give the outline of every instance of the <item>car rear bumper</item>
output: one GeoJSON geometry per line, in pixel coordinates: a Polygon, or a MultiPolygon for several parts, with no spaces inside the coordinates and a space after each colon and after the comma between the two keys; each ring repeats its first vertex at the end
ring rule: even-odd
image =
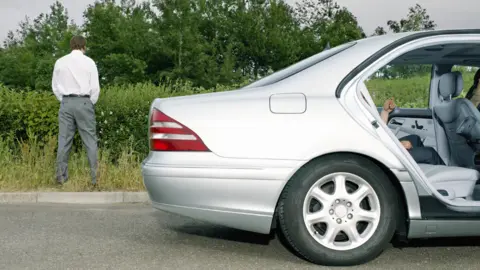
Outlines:
{"type": "Polygon", "coordinates": [[[154,207],[158,209],[225,226],[260,233],[269,233],[275,208],[280,194],[285,184],[297,166],[299,161],[291,162],[282,161],[278,162],[253,160],[231,159],[222,158],[210,153],[151,153],[142,165],[142,172],[144,184],[154,207]]]}

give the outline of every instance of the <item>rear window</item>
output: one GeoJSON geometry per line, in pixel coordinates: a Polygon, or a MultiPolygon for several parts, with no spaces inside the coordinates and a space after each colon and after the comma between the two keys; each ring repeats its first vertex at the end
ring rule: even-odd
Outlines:
{"type": "Polygon", "coordinates": [[[260,87],[276,83],[300,72],[321,62],[355,45],[357,42],[349,42],[321,52],[298,62],[292,65],[271,74],[248,85],[243,88],[249,88],[260,87]]]}

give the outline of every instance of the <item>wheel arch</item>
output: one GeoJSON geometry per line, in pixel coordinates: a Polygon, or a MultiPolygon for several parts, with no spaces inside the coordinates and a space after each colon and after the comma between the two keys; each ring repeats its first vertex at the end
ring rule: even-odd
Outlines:
{"type": "Polygon", "coordinates": [[[284,191],[287,184],[301,169],[310,164],[319,160],[330,157],[334,156],[337,158],[340,156],[355,156],[366,159],[372,162],[376,165],[385,173],[395,189],[398,193],[401,204],[400,215],[401,218],[399,218],[396,230],[396,234],[402,237],[406,237],[407,233],[408,223],[408,208],[406,196],[404,191],[399,180],[395,174],[384,164],[378,160],[369,156],[360,153],[352,152],[345,152],[336,152],[324,154],[316,157],[310,160],[297,169],[288,180],[285,184],[284,188],[281,191],[276,203],[275,209],[272,221],[271,230],[275,230],[277,226],[278,218],[278,206],[280,201],[281,195],[284,191]]]}

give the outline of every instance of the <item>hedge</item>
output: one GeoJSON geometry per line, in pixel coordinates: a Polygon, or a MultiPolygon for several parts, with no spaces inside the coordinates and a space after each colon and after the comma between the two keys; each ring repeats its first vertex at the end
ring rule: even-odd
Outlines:
{"type": "MultiPolygon", "coordinates": [[[[234,86],[230,88],[219,86],[214,89],[195,88],[188,84],[180,83],[172,83],[158,86],[150,84],[141,84],[119,87],[110,87],[103,89],[96,107],[97,119],[97,130],[99,138],[99,147],[103,149],[109,149],[113,156],[120,154],[123,149],[128,146],[141,156],[147,155],[148,150],[147,131],[148,111],[152,101],[158,97],[167,97],[226,90],[238,87],[234,86]]],[[[56,137],[58,126],[58,114],[59,104],[51,92],[37,92],[12,90],[0,85],[0,135],[4,142],[15,144],[15,140],[25,141],[35,137],[40,144],[45,143],[52,137],[56,137]]],[[[381,107],[384,100],[393,96],[398,106],[407,107],[427,107],[428,101],[429,78],[427,76],[404,79],[374,79],[367,82],[367,86],[376,104],[381,107]]],[[[468,89],[473,79],[473,73],[464,74],[465,82],[465,88],[468,89]]],[[[77,133],[75,141],[75,148],[81,147],[81,142],[77,133]]]]}

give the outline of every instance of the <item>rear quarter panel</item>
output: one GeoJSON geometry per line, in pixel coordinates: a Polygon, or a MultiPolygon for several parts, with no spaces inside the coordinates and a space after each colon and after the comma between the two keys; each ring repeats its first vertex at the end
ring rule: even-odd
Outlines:
{"type": "Polygon", "coordinates": [[[334,96],[307,95],[307,110],[302,114],[275,114],[270,111],[269,104],[270,91],[258,89],[255,91],[234,91],[226,95],[209,95],[198,97],[195,102],[186,102],[186,100],[175,102],[167,102],[158,106],[162,111],[188,127],[198,134],[210,150],[221,157],[230,158],[260,159],[297,160],[307,161],[325,154],[339,152],[352,152],[365,154],[383,162],[391,168],[399,168],[403,167],[391,153],[379,140],[369,133],[349,116],[334,96]]]}

